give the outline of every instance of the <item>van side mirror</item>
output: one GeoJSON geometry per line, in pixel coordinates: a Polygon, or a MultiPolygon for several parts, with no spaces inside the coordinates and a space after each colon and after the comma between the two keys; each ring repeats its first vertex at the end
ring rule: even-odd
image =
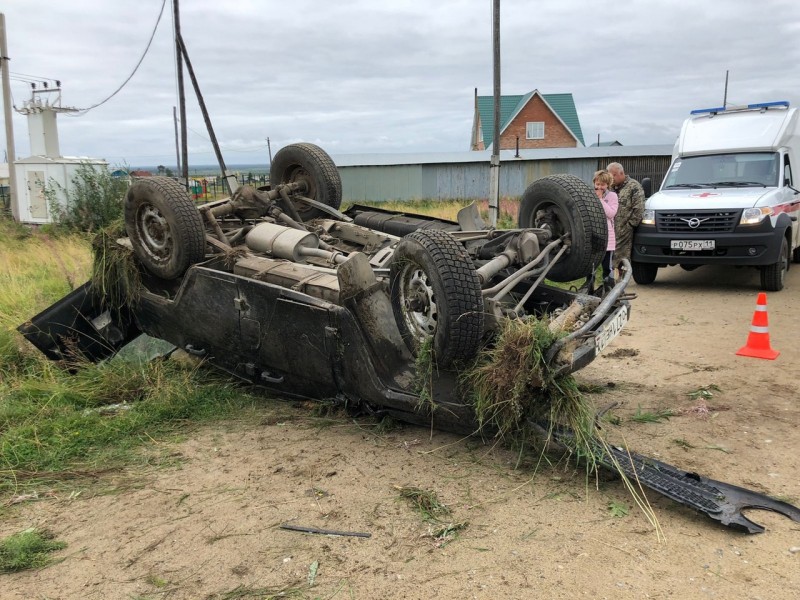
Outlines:
{"type": "Polygon", "coordinates": [[[641,184],[644,191],[645,198],[649,198],[652,193],[652,181],[650,177],[646,177],[642,179],[641,184]]]}

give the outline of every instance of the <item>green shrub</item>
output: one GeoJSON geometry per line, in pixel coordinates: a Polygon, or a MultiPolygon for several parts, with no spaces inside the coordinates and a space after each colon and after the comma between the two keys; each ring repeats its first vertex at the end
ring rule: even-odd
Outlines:
{"type": "Polygon", "coordinates": [[[129,184],[126,179],[112,177],[108,170],[88,163],[82,163],[72,181],[72,186],[66,189],[52,180],[45,190],[53,220],[57,224],[70,230],[94,232],[123,217],[123,200],[129,184]],[[67,198],[64,205],[56,199],[59,191],[67,198]]]}

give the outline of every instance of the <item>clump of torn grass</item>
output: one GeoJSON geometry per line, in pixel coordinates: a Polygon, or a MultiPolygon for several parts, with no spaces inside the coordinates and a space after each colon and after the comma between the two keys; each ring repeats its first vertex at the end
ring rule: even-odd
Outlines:
{"type": "Polygon", "coordinates": [[[132,251],[116,242],[125,235],[123,224],[118,222],[102,230],[95,238],[92,245],[93,253],[93,261],[91,279],[93,289],[102,300],[107,308],[118,311],[124,307],[135,305],[138,300],[141,287],[141,274],[132,251]]]}
{"type": "Polygon", "coordinates": [[[54,536],[50,531],[31,528],[0,540],[0,573],[9,573],[32,569],[42,568],[53,562],[52,553],[66,547],[66,543],[53,540],[54,536]]]}
{"type": "Polygon", "coordinates": [[[432,395],[434,371],[436,370],[433,346],[433,337],[428,337],[420,344],[415,361],[415,386],[419,398],[418,409],[422,410],[429,409],[432,413],[436,406],[432,395]]]}
{"type": "Polygon", "coordinates": [[[472,367],[466,371],[462,380],[470,396],[479,424],[496,430],[500,436],[512,436],[531,420],[569,426],[573,431],[588,433],[594,429],[594,410],[571,376],[554,376],[545,360],[545,353],[557,341],[561,334],[551,329],[545,320],[531,319],[504,319],[494,344],[482,349],[472,367]]]}
{"type": "Polygon", "coordinates": [[[432,526],[424,537],[428,537],[434,541],[436,547],[444,547],[459,537],[460,532],[466,529],[470,523],[465,521],[461,522],[451,522],[448,518],[452,516],[452,511],[448,506],[440,502],[435,492],[430,490],[426,490],[413,486],[397,487],[401,498],[407,499],[412,508],[422,517],[423,521],[430,523],[432,526]]]}
{"type": "Polygon", "coordinates": [[[411,505],[422,517],[426,521],[440,521],[440,517],[449,516],[451,513],[450,508],[440,502],[435,492],[428,490],[424,490],[418,487],[412,486],[404,486],[398,488],[400,497],[408,500],[411,505]]]}
{"type": "Polygon", "coordinates": [[[481,350],[473,366],[465,371],[462,381],[481,427],[496,431],[497,435],[512,442],[524,442],[529,433],[529,423],[544,423],[549,426],[551,435],[554,427],[568,427],[573,433],[571,450],[589,459],[594,466],[596,433],[592,403],[580,392],[578,385],[572,376],[555,376],[545,358],[546,351],[564,334],[559,330],[553,330],[545,319],[504,319],[494,343],[481,350]]]}

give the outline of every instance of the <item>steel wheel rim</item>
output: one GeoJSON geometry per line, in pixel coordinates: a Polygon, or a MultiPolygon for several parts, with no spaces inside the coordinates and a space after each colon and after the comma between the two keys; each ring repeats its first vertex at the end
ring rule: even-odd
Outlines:
{"type": "Polygon", "coordinates": [[[422,268],[417,265],[407,265],[401,273],[400,290],[400,301],[404,320],[408,330],[417,340],[422,341],[434,335],[438,320],[438,309],[432,284],[429,277],[422,268]]]}
{"type": "Polygon", "coordinates": [[[150,257],[157,261],[162,262],[169,259],[174,245],[173,236],[166,217],[154,205],[146,204],[140,208],[136,224],[137,232],[142,243],[141,246],[150,257]]]}

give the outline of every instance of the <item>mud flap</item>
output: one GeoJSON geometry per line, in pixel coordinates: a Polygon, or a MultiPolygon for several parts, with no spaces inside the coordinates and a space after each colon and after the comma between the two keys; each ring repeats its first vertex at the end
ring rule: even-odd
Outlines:
{"type": "Polygon", "coordinates": [[[750,520],[741,511],[745,509],[771,510],[800,523],[800,508],[748,489],[707,478],[696,473],[684,471],[666,463],[617,447],[611,446],[606,449],[597,447],[597,455],[604,466],[616,472],[620,468],[631,481],[638,481],[643,485],[679,503],[694,509],[727,526],[743,530],[749,533],[761,533],[765,531],[764,527],[750,520]]]}
{"type": "Polygon", "coordinates": [[[129,309],[125,308],[119,311],[111,311],[104,308],[100,301],[92,292],[91,283],[87,282],[16,329],[51,360],[58,360],[82,358],[94,362],[98,362],[113,355],[126,344],[136,338],[141,332],[134,322],[129,309]]]}

